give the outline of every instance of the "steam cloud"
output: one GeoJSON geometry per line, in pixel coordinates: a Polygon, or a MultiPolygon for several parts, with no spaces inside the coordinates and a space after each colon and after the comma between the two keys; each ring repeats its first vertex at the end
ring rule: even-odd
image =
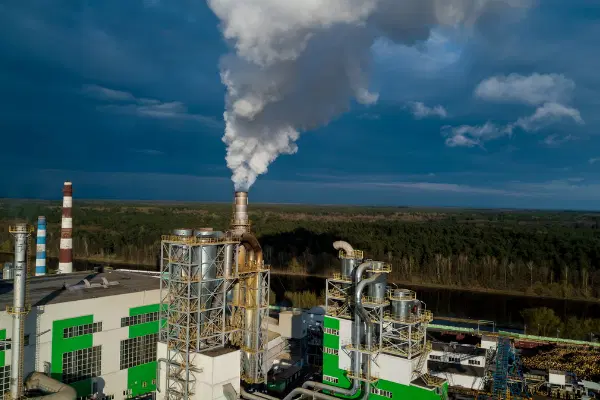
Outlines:
{"type": "Polygon", "coordinates": [[[227,146],[226,164],[232,171],[236,190],[247,190],[279,155],[295,153],[300,132],[320,127],[348,109],[352,98],[365,105],[377,102],[378,95],[368,90],[372,43],[379,37],[385,37],[397,43],[412,45],[429,37],[431,26],[472,26],[484,13],[497,12],[507,7],[522,7],[525,0],[230,0],[208,0],[209,6],[221,21],[222,33],[235,50],[221,59],[221,78],[227,89],[225,119],[226,127],[223,139],[227,146]]]}

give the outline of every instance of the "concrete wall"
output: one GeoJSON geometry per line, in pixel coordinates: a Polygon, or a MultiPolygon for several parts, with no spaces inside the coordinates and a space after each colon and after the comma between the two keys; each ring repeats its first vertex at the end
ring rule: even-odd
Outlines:
{"type": "MultiPolygon", "coordinates": [[[[193,358],[193,368],[199,371],[191,371],[192,379],[196,383],[189,387],[193,392],[190,400],[226,400],[223,391],[223,386],[230,383],[239,395],[240,389],[240,376],[241,372],[240,363],[240,350],[235,350],[216,356],[210,356],[202,353],[196,354],[193,358]]],[[[163,400],[166,396],[166,374],[167,370],[166,363],[161,362],[159,366],[158,385],[156,396],[157,400],[163,400]]],[[[163,359],[167,358],[167,346],[163,343],[158,343],[157,353],[159,359],[163,359]]]]}

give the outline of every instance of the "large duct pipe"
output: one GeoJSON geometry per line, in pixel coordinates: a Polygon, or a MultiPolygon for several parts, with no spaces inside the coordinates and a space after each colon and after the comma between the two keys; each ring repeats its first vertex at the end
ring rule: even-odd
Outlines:
{"type": "Polygon", "coordinates": [[[231,225],[231,229],[232,233],[240,235],[250,231],[250,226],[248,214],[248,193],[241,191],[236,191],[234,197],[234,211],[231,225]]]}
{"type": "Polygon", "coordinates": [[[38,219],[37,233],[36,248],[36,263],[35,276],[41,276],[46,275],[46,218],[43,216],[39,216],[38,219]]]}
{"type": "Polygon", "coordinates": [[[61,234],[59,256],[59,260],[58,273],[73,273],[72,254],[72,192],[72,182],[65,182],[63,189],[63,204],[62,213],[61,234]]]}
{"type": "Polygon", "coordinates": [[[27,264],[27,240],[30,233],[28,224],[19,224],[10,228],[10,232],[14,235],[15,239],[13,294],[13,303],[12,310],[8,310],[13,316],[12,337],[11,342],[12,352],[10,376],[10,390],[12,399],[20,399],[22,394],[23,370],[24,323],[27,312],[25,301],[26,296],[27,264]]]}
{"type": "Polygon", "coordinates": [[[25,384],[27,391],[34,390],[50,394],[37,397],[28,397],[28,400],[75,400],[77,397],[77,391],[72,387],[62,383],[43,374],[38,372],[33,372],[28,378],[25,384]]]}
{"type": "Polygon", "coordinates": [[[345,254],[345,255],[350,256],[353,254],[354,250],[352,246],[347,242],[343,241],[337,241],[333,243],[333,245],[334,249],[340,251],[338,250],[343,250],[345,254]]]}

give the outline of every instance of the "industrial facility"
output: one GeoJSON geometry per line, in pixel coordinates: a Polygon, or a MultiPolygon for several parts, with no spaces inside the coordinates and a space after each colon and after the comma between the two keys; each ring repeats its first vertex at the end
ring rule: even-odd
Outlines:
{"type": "Polygon", "coordinates": [[[391,265],[366,258],[363,252],[340,240],[332,244],[340,259],[340,270],[326,280],[326,304],[309,310],[287,309],[269,306],[270,271],[248,217],[248,193],[236,191],[229,230],[185,227],[161,237],[160,271],[110,270],[73,272],[72,225],[73,184],[64,183],[59,268],[54,274],[46,270],[46,218],[38,217],[34,264],[32,260],[34,227],[21,223],[10,228],[15,244],[14,263],[6,265],[0,285],[0,342],[0,399],[29,398],[55,400],[96,399],[205,399],[290,400],[302,397],[325,400],[342,398],[361,399],[528,399],[537,393],[581,400],[593,396],[600,386],[560,371],[534,371],[523,368],[516,339],[500,333],[479,336],[479,342],[468,344],[453,340],[452,328],[432,325],[433,315],[413,292],[388,282],[391,265]]]}

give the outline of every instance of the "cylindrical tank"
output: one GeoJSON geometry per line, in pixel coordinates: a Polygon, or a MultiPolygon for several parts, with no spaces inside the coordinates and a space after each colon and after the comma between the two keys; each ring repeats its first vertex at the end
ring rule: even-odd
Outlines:
{"type": "Polygon", "coordinates": [[[245,324],[246,330],[244,334],[244,346],[249,349],[255,349],[256,345],[255,341],[258,339],[256,336],[259,332],[256,325],[257,324],[256,319],[256,315],[255,310],[250,308],[246,308],[245,313],[245,324]]]}
{"type": "Polygon", "coordinates": [[[193,230],[191,229],[183,228],[173,229],[173,235],[181,237],[191,237],[193,234],[193,230]]]}
{"type": "Polygon", "coordinates": [[[7,261],[4,265],[2,273],[2,279],[7,280],[12,280],[13,278],[13,267],[12,263],[8,262],[7,261]]]}
{"type": "Polygon", "coordinates": [[[200,296],[200,308],[210,308],[210,304],[207,304],[210,298],[210,294],[216,283],[213,281],[216,277],[217,267],[215,263],[219,246],[211,243],[210,239],[218,238],[222,233],[214,230],[206,228],[194,230],[194,235],[198,240],[206,239],[206,246],[195,246],[193,250],[192,265],[199,265],[200,271],[194,269],[192,273],[194,277],[200,275],[197,289],[200,296]]]}
{"type": "Polygon", "coordinates": [[[397,318],[403,320],[407,319],[410,315],[412,307],[414,303],[414,294],[411,290],[405,289],[394,289],[391,301],[392,314],[397,318]]]}
{"type": "Polygon", "coordinates": [[[341,273],[342,277],[351,278],[353,270],[359,265],[359,260],[352,258],[342,258],[341,261],[341,273]]]}
{"type": "MultiPolygon", "coordinates": [[[[384,301],[386,296],[387,280],[387,274],[381,274],[382,276],[378,282],[368,286],[368,296],[373,298],[379,301],[384,301]]],[[[380,273],[371,271],[370,271],[367,273],[367,277],[370,278],[380,273]]]]}
{"type": "Polygon", "coordinates": [[[230,243],[224,244],[224,272],[225,278],[230,278],[233,276],[234,268],[234,245],[230,243]]]}

